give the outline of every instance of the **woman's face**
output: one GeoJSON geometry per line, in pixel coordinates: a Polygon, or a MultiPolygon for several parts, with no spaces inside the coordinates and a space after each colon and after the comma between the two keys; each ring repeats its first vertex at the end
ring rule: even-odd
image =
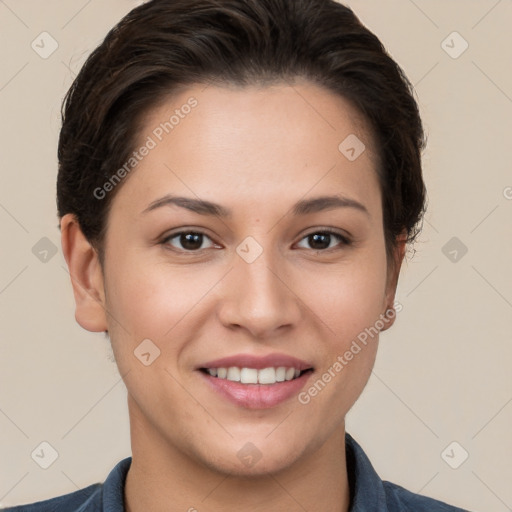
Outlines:
{"type": "Polygon", "coordinates": [[[396,274],[388,273],[383,228],[382,205],[371,142],[354,109],[340,97],[305,81],[292,86],[233,88],[194,86],[168,100],[147,116],[137,147],[148,146],[112,202],[105,242],[104,278],[106,321],[118,367],[128,389],[133,442],[151,446],[155,453],[178,453],[197,463],[231,474],[257,474],[282,469],[304,460],[340,435],[345,415],[366,385],[376,355],[378,336],[367,336],[369,327],[386,328],[393,322],[381,320],[393,300],[396,274]],[[282,367],[302,371],[296,380],[270,383],[299,373],[282,367]],[[177,111],[172,126],[164,124],[177,111]],[[267,384],[253,384],[257,378],[267,384]]]}

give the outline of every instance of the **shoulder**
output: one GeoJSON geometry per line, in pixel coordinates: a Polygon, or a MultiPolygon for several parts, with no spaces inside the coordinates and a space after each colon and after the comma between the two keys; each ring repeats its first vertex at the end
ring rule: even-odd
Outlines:
{"type": "Polygon", "coordinates": [[[396,484],[387,481],[383,481],[383,485],[389,510],[404,512],[408,511],[421,512],[469,512],[467,510],[452,506],[440,501],[418,494],[412,492],[396,484]]]}
{"type": "Polygon", "coordinates": [[[371,510],[382,512],[470,512],[463,509],[449,505],[441,501],[414,493],[396,484],[381,479],[373,467],[370,461],[361,447],[350,434],[346,433],[345,438],[348,476],[352,501],[350,512],[365,512],[371,510]]]}
{"type": "Polygon", "coordinates": [[[3,512],[118,512],[124,512],[124,485],[127,473],[131,464],[132,457],[127,457],[119,462],[111,471],[103,483],[95,483],[84,488],[64,495],[41,501],[29,504],[2,509],[3,512]]]}
{"type": "Polygon", "coordinates": [[[97,483],[68,494],[37,502],[29,504],[16,506],[1,510],[7,512],[84,512],[99,510],[101,489],[102,484],[97,483]]]}

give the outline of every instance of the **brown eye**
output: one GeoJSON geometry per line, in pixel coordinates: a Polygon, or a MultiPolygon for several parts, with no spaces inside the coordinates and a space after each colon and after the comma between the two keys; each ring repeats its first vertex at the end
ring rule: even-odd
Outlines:
{"type": "Polygon", "coordinates": [[[165,238],[162,242],[163,244],[167,244],[179,250],[191,252],[214,246],[212,241],[205,233],[192,231],[188,232],[184,231],[173,234],[165,238]],[[206,239],[210,241],[210,245],[207,247],[201,247],[206,239]]]}
{"type": "Polygon", "coordinates": [[[320,251],[334,248],[337,245],[345,246],[350,244],[348,238],[336,232],[328,230],[321,231],[315,232],[309,234],[304,237],[301,241],[306,240],[308,244],[310,249],[320,251]]]}

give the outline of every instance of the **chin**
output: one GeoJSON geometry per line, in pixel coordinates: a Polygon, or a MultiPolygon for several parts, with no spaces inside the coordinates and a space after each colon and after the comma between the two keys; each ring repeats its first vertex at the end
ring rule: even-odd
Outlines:
{"type": "Polygon", "coordinates": [[[223,449],[218,444],[206,453],[204,451],[206,447],[202,447],[202,453],[198,455],[202,463],[210,469],[227,476],[248,477],[264,476],[272,473],[276,474],[291,467],[301,457],[302,451],[297,450],[297,444],[288,442],[284,447],[280,438],[271,441],[263,436],[259,437],[255,436],[254,442],[248,440],[240,442],[232,442],[223,449]]]}

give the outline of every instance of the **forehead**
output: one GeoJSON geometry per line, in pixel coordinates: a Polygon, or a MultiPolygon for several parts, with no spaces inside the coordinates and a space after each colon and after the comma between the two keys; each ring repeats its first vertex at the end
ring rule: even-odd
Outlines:
{"type": "Polygon", "coordinates": [[[357,199],[373,201],[380,208],[376,170],[374,144],[366,124],[356,109],[344,98],[321,87],[307,82],[291,84],[239,87],[196,84],[183,89],[162,101],[143,119],[136,147],[151,147],[137,164],[119,195],[137,205],[149,202],[166,193],[177,193],[220,201],[221,197],[236,207],[236,202],[247,205],[265,197],[269,205],[305,196],[339,192],[357,199]]]}

